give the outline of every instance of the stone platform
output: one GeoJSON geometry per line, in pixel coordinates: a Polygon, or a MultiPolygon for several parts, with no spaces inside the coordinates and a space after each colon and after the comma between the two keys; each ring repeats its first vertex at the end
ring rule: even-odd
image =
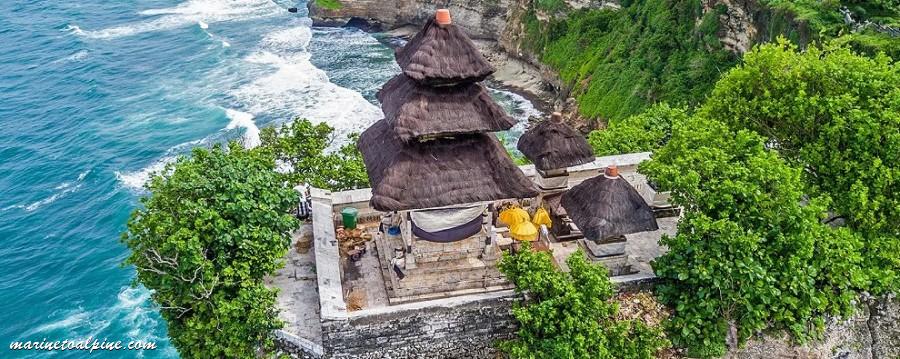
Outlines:
{"type": "MultiPolygon", "coordinates": [[[[403,248],[402,239],[398,236],[387,236],[376,232],[374,236],[380,262],[380,271],[383,276],[389,303],[394,304],[500,290],[512,288],[511,284],[505,279],[496,267],[495,261],[484,261],[475,255],[467,256],[457,256],[436,261],[423,262],[417,261],[415,267],[404,269],[404,278],[400,278],[392,268],[391,259],[394,248],[403,248]]],[[[446,253],[464,253],[469,246],[474,251],[481,252],[484,245],[481,239],[468,239],[458,242],[441,244],[417,241],[417,246],[439,249],[454,249],[446,253]]]]}

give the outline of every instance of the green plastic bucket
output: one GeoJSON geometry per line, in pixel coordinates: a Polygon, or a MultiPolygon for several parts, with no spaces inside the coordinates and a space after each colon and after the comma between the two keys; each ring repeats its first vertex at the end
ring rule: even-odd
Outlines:
{"type": "Polygon", "coordinates": [[[343,225],[345,229],[354,229],[357,227],[358,209],[351,207],[345,207],[341,212],[343,225]]]}

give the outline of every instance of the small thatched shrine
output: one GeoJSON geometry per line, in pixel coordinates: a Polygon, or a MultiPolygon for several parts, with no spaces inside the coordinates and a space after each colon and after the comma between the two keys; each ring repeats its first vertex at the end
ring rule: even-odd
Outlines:
{"type": "Polygon", "coordinates": [[[534,164],[538,175],[535,179],[538,186],[544,191],[563,190],[568,186],[568,175],[567,168],[591,162],[595,159],[592,148],[578,131],[563,122],[562,115],[558,112],[554,112],[549,120],[540,122],[528,129],[520,138],[516,147],[534,164]]]}
{"type": "Polygon", "coordinates": [[[586,238],[580,240],[589,255],[595,259],[602,260],[615,275],[627,271],[626,240],[625,235],[639,232],[654,231],[658,229],[654,212],[639,193],[624,179],[619,174],[616,166],[609,166],[603,174],[586,180],[562,194],[560,203],[567,214],[586,238]]]}
{"type": "Polygon", "coordinates": [[[492,132],[509,129],[515,123],[489,96],[485,87],[478,83],[494,71],[463,31],[452,24],[448,10],[439,11],[408,44],[397,52],[396,57],[403,72],[387,82],[378,94],[385,117],[362,133],[358,146],[362,153],[372,188],[371,207],[386,214],[382,222],[385,228],[384,245],[393,247],[391,267],[392,289],[397,296],[419,296],[437,292],[490,286],[488,276],[471,268],[487,268],[497,271],[492,265],[498,253],[491,209],[496,201],[535,197],[538,193],[533,184],[512,161],[492,132]],[[415,287],[410,281],[434,279],[428,273],[454,271],[455,283],[420,283],[415,287]]]}

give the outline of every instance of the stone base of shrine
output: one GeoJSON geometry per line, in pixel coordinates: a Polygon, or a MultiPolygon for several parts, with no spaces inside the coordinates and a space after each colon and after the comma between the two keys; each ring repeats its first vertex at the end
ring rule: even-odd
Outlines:
{"type": "Polygon", "coordinates": [[[400,266],[393,258],[394,249],[403,248],[402,239],[398,236],[391,236],[380,233],[373,233],[374,243],[377,248],[380,268],[386,290],[388,303],[392,305],[410,302],[510,289],[512,285],[505,279],[496,267],[496,256],[485,258],[483,254],[485,246],[483,236],[477,236],[451,243],[436,243],[417,240],[414,252],[421,251],[429,253],[443,253],[441,257],[416,255],[415,265],[400,266]]]}

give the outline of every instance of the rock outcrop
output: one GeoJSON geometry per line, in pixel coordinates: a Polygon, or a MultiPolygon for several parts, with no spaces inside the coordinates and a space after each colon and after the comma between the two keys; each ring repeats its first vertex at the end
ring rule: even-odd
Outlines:
{"type": "Polygon", "coordinates": [[[474,39],[496,40],[505,29],[507,9],[515,0],[454,0],[446,1],[424,0],[342,0],[342,9],[334,10],[325,9],[315,5],[315,1],[309,1],[310,16],[313,20],[315,25],[328,26],[343,26],[355,19],[364,20],[372,24],[379,24],[385,29],[393,29],[408,25],[422,26],[427,18],[432,17],[438,8],[446,8],[451,11],[454,23],[467,31],[468,35],[474,39]]]}

